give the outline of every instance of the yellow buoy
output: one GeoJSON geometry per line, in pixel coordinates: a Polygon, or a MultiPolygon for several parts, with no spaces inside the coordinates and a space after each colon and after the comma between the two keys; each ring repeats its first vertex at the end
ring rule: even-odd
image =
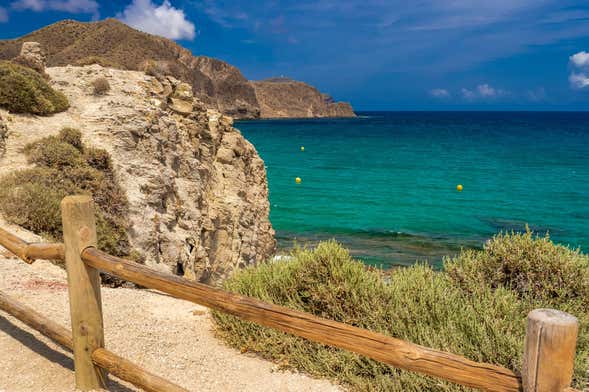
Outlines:
{"type": "Polygon", "coordinates": [[[296,177],[295,180],[296,183],[298,184],[302,183],[300,182],[302,181],[300,177],[296,177]]]}
{"type": "Polygon", "coordinates": [[[303,153],[305,151],[305,147],[303,146],[301,146],[300,149],[303,153]]]}
{"type": "Polygon", "coordinates": [[[464,187],[460,184],[458,184],[456,188],[458,192],[462,192],[463,188],[464,187]]]}

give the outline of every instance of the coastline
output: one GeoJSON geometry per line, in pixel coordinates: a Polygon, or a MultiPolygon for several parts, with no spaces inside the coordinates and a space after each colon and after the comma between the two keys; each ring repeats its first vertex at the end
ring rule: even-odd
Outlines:
{"type": "Polygon", "coordinates": [[[539,235],[549,234],[555,242],[574,248],[589,249],[586,237],[589,209],[583,202],[589,194],[583,146],[589,144],[588,114],[565,112],[358,112],[356,118],[252,120],[238,121],[234,124],[256,148],[266,164],[271,205],[270,219],[276,231],[279,249],[288,250],[296,243],[314,245],[319,241],[334,238],[350,249],[352,254],[371,265],[405,265],[426,259],[434,266],[439,265],[443,257],[455,255],[461,247],[480,249],[487,239],[500,232],[525,232],[526,226],[539,235]],[[464,192],[457,192],[455,184],[464,184],[464,192]],[[295,177],[302,178],[301,184],[294,184],[295,177]]]}

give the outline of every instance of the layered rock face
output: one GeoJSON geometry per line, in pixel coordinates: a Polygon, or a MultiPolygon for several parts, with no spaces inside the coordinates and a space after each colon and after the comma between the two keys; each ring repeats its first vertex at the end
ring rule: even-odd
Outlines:
{"type": "Polygon", "coordinates": [[[202,56],[195,56],[188,50],[168,39],[141,32],[126,25],[115,19],[107,19],[99,22],[83,23],[71,20],[65,20],[45,27],[15,40],[0,40],[0,59],[13,59],[18,56],[23,44],[30,41],[38,42],[46,54],[48,66],[85,65],[96,63],[101,65],[120,69],[145,71],[149,68],[156,73],[171,75],[191,85],[194,93],[206,106],[238,119],[247,119],[277,116],[265,116],[264,113],[299,113],[293,117],[304,117],[300,113],[318,113],[317,116],[353,116],[353,112],[349,104],[326,104],[321,107],[315,103],[299,102],[309,96],[316,100],[319,95],[302,93],[302,89],[289,89],[278,95],[273,92],[268,100],[263,92],[258,92],[258,82],[252,83],[245,78],[238,68],[220,60],[202,56]],[[298,107],[291,109],[288,105],[294,101],[298,107]],[[271,97],[282,97],[280,101],[272,102],[271,97]],[[303,107],[313,107],[312,111],[304,111],[303,107]],[[292,97],[286,96],[290,90],[294,93],[292,97]],[[258,102],[260,95],[264,102],[258,102]]]}
{"type": "Polygon", "coordinates": [[[33,69],[43,75],[45,72],[46,58],[41,46],[38,42],[24,42],[21,47],[20,54],[15,58],[12,61],[28,67],[33,69]]]}
{"type": "Polygon", "coordinates": [[[26,143],[58,132],[61,127],[68,126],[81,129],[85,145],[106,149],[110,153],[119,182],[126,191],[130,206],[130,221],[129,238],[132,246],[145,256],[147,265],[207,283],[217,283],[237,268],[265,260],[273,253],[275,247],[274,232],[268,219],[269,207],[265,168],[255,149],[232,125],[232,119],[210,109],[193,96],[191,86],[171,77],[154,78],[141,72],[118,70],[93,65],[82,67],[51,67],[46,69],[53,86],[68,96],[71,106],[68,111],[45,118],[15,115],[9,125],[10,135],[7,140],[7,153],[0,160],[0,174],[27,166],[21,150],[26,143]],[[92,82],[98,77],[106,77],[112,89],[104,96],[98,97],[92,94],[92,82]]]}
{"type": "Polygon", "coordinates": [[[301,118],[324,117],[356,117],[350,103],[335,102],[331,97],[321,93],[319,90],[305,83],[288,79],[278,78],[252,82],[255,89],[257,99],[261,109],[261,116],[264,118],[301,118]]]}
{"type": "Polygon", "coordinates": [[[211,80],[212,91],[208,92],[201,90],[197,92],[198,97],[204,102],[210,103],[224,114],[237,118],[260,118],[260,109],[257,100],[254,88],[236,67],[219,60],[202,56],[198,56],[187,60],[187,64],[191,69],[199,71],[211,80]]]}

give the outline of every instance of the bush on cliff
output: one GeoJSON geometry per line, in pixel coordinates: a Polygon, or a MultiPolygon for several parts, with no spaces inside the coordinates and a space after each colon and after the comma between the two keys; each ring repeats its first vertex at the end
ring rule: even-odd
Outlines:
{"type": "Polygon", "coordinates": [[[127,226],[128,204],[125,193],[117,183],[107,152],[103,150],[88,148],[82,144],[80,131],[65,127],[58,136],[50,136],[27,145],[24,150],[29,161],[37,167],[13,172],[0,179],[0,211],[7,220],[35,232],[58,240],[62,238],[60,203],[63,197],[74,194],[92,194],[97,207],[97,231],[99,248],[114,255],[125,256],[129,254],[129,244],[126,231],[127,226]]]}
{"type": "MultiPolygon", "coordinates": [[[[506,286],[483,281],[476,274],[464,275],[464,280],[456,280],[457,273],[437,272],[424,264],[393,270],[388,282],[376,271],[370,271],[349,256],[348,252],[335,242],[322,243],[314,250],[295,250],[290,261],[272,262],[238,272],[224,284],[228,290],[381,333],[426,346],[462,355],[474,360],[498,364],[516,371],[520,370],[526,316],[529,311],[538,307],[567,302],[568,306],[556,306],[579,317],[582,323],[576,361],[575,385],[583,385],[584,365],[589,351],[586,309],[583,314],[569,292],[559,291],[560,298],[524,300],[518,291],[506,286]]],[[[414,391],[431,390],[442,391],[467,389],[440,380],[396,369],[345,351],[310,342],[272,329],[258,326],[215,311],[214,316],[220,336],[231,345],[244,351],[256,352],[287,367],[294,367],[316,376],[325,376],[342,383],[354,390],[403,390],[414,391]]],[[[477,253],[481,264],[492,258],[493,251],[502,246],[506,249],[526,245],[530,252],[522,252],[521,269],[530,264],[526,256],[537,255],[530,249],[555,247],[552,243],[530,237],[522,244],[519,234],[496,236],[485,249],[477,253]]],[[[587,257],[562,250],[551,255],[582,266],[587,257]]],[[[469,265],[470,251],[464,251],[459,257],[446,261],[447,268],[469,265]]],[[[556,269],[557,274],[564,270],[556,269]]]]}
{"type": "Polygon", "coordinates": [[[92,82],[93,90],[93,94],[97,96],[104,95],[111,89],[110,84],[107,79],[103,77],[99,77],[92,82]]]}
{"type": "Polygon", "coordinates": [[[63,111],[67,109],[69,105],[67,98],[61,93],[54,90],[40,74],[33,70],[24,66],[6,61],[0,61],[0,106],[12,112],[19,113],[29,113],[41,115],[46,115],[63,111]]]}

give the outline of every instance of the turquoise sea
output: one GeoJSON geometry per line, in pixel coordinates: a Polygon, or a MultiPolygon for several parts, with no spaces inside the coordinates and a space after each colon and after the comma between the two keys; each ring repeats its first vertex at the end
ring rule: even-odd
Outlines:
{"type": "Polygon", "coordinates": [[[554,241],[589,251],[589,113],[560,112],[366,112],[354,119],[271,120],[237,122],[236,126],[254,144],[267,166],[271,207],[271,221],[277,232],[279,247],[290,248],[294,242],[312,245],[320,240],[334,238],[343,243],[357,256],[369,263],[385,267],[425,260],[438,265],[443,255],[455,254],[462,247],[481,247],[486,239],[501,230],[525,230],[526,225],[541,234],[549,232],[554,241]],[[463,184],[463,192],[456,191],[457,184],[463,184]],[[300,185],[295,182],[296,176],[302,178],[300,185]]]}

